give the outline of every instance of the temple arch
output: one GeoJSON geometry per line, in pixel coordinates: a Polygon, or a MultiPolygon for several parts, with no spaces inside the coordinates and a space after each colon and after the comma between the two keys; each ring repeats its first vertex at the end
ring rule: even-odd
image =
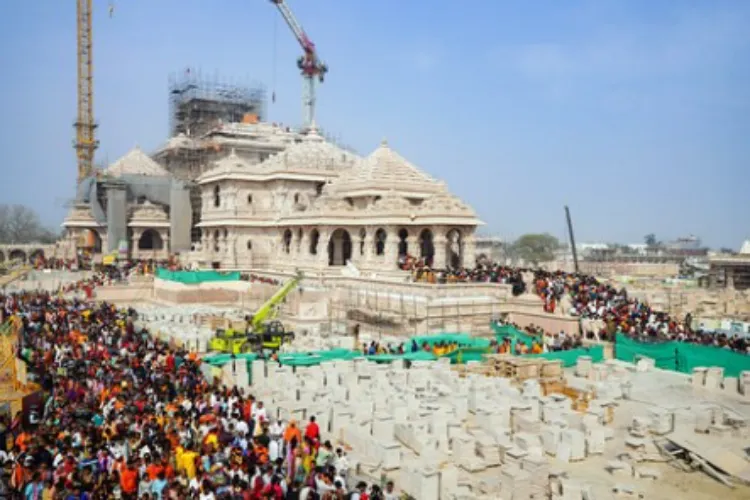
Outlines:
{"type": "Polygon", "coordinates": [[[360,246],[360,256],[364,256],[365,252],[365,242],[367,234],[365,228],[361,228],[359,232],[360,246]]]}
{"type": "Polygon", "coordinates": [[[138,250],[159,250],[163,249],[164,244],[160,234],[153,229],[146,229],[141,235],[138,242],[138,250]]]}
{"type": "Polygon", "coordinates": [[[291,251],[292,235],[292,231],[288,228],[283,234],[282,242],[283,252],[289,254],[291,251]]]}
{"type": "Polygon", "coordinates": [[[317,255],[317,251],[320,237],[320,233],[317,229],[313,229],[310,234],[309,254],[313,255],[317,255]]]}
{"type": "Polygon", "coordinates": [[[26,254],[23,250],[19,249],[14,249],[9,252],[8,258],[10,261],[19,260],[23,261],[25,264],[26,260],[26,254]]]}
{"type": "Polygon", "coordinates": [[[426,265],[432,267],[434,258],[435,252],[433,241],[433,234],[431,230],[424,228],[420,233],[419,240],[420,252],[420,256],[424,261],[426,265]]]}
{"type": "Polygon", "coordinates": [[[214,207],[220,207],[221,203],[221,190],[219,184],[214,187],[213,193],[213,197],[214,207]]]}
{"type": "Polygon", "coordinates": [[[332,232],[328,245],[328,256],[329,266],[343,266],[351,259],[352,253],[352,241],[349,232],[344,229],[340,228],[332,232]]]}
{"type": "Polygon", "coordinates": [[[398,245],[398,257],[404,257],[408,255],[409,248],[408,247],[408,232],[405,228],[399,229],[398,236],[399,240],[398,245]]]}
{"type": "Polygon", "coordinates": [[[375,253],[379,256],[384,255],[385,251],[385,247],[387,238],[387,233],[383,228],[379,228],[375,234],[375,253]]]}

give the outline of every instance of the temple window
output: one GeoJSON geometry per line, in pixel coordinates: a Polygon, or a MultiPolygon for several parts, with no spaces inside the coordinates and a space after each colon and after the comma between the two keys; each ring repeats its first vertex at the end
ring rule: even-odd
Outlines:
{"type": "Polygon", "coordinates": [[[248,194],[247,197],[247,202],[248,204],[252,204],[253,202],[253,198],[252,194],[248,194]]]}
{"type": "Polygon", "coordinates": [[[375,232],[375,245],[376,255],[384,255],[385,250],[385,246],[387,235],[384,229],[380,228],[375,232]]]}
{"type": "Polygon", "coordinates": [[[252,250],[252,241],[248,239],[246,243],[247,250],[252,250]]]}
{"type": "Polygon", "coordinates": [[[288,254],[291,252],[291,248],[292,234],[291,230],[287,229],[284,233],[282,242],[283,244],[283,251],[288,254]]]}
{"type": "Polygon", "coordinates": [[[317,254],[318,245],[320,236],[318,231],[319,230],[315,229],[311,232],[310,237],[310,241],[309,252],[312,256],[317,254]]]}
{"type": "Polygon", "coordinates": [[[220,207],[221,203],[220,188],[219,184],[214,187],[213,193],[214,201],[214,207],[220,207]]]}

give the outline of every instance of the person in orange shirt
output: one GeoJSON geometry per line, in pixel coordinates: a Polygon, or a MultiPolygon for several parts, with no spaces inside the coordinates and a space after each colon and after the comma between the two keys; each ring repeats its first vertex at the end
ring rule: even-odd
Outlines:
{"type": "Polygon", "coordinates": [[[150,481],[154,481],[158,478],[160,473],[164,471],[163,465],[159,463],[155,460],[153,460],[146,469],[146,473],[150,481]]]}
{"type": "Polygon", "coordinates": [[[120,486],[123,492],[126,496],[126,498],[136,498],[138,487],[138,471],[131,462],[121,471],[120,478],[120,486]]]}

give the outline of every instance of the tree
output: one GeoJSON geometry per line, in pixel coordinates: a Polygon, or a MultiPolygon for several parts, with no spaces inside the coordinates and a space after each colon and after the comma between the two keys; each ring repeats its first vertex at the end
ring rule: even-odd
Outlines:
{"type": "Polygon", "coordinates": [[[659,242],[658,242],[654,233],[650,233],[645,236],[644,239],[645,244],[649,247],[655,247],[659,245],[659,242]]]}
{"type": "Polygon", "coordinates": [[[536,267],[541,262],[545,262],[553,260],[555,256],[555,251],[560,248],[560,243],[557,238],[547,233],[542,234],[527,234],[520,237],[513,243],[513,253],[525,261],[531,263],[536,267]]]}
{"type": "Polygon", "coordinates": [[[5,243],[53,243],[57,240],[57,236],[54,232],[43,226],[36,212],[23,205],[8,205],[2,204],[0,207],[0,242],[5,243]]]}

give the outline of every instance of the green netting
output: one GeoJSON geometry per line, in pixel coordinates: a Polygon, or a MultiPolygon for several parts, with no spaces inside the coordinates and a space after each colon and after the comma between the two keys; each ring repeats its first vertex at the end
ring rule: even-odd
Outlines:
{"type": "Polygon", "coordinates": [[[522,342],[527,345],[528,348],[532,347],[534,341],[542,340],[538,337],[521,331],[510,325],[503,325],[501,326],[494,323],[493,322],[492,327],[495,332],[497,341],[501,343],[506,338],[511,338],[511,352],[515,352],[516,342],[522,342]]]}
{"type": "Polygon", "coordinates": [[[639,342],[631,339],[620,333],[616,335],[615,355],[616,359],[629,362],[636,362],[639,357],[648,357],[654,359],[655,363],[658,368],[677,371],[677,347],[679,344],[675,342],[649,343],[639,342]]]}
{"type": "Polygon", "coordinates": [[[482,361],[484,355],[490,352],[489,342],[486,347],[462,347],[440,356],[440,358],[446,357],[450,359],[452,364],[463,364],[472,361],[482,361]]]}
{"type": "Polygon", "coordinates": [[[677,349],[677,366],[678,370],[684,373],[692,373],[693,368],[698,367],[706,367],[719,366],[724,368],[724,375],[731,377],[738,377],[742,371],[746,371],[750,370],[750,356],[722,348],[692,344],[680,343],[677,349]]]}
{"type": "Polygon", "coordinates": [[[426,343],[431,347],[432,347],[441,342],[445,344],[455,343],[460,346],[471,347],[488,347],[490,343],[490,340],[485,338],[476,337],[463,333],[443,333],[426,336],[416,336],[411,338],[407,344],[410,344],[413,340],[420,347],[426,343]]]}
{"type": "Polygon", "coordinates": [[[575,366],[579,357],[582,356],[590,356],[595,364],[604,361],[604,351],[603,346],[594,346],[564,351],[549,352],[538,354],[528,354],[523,357],[533,357],[542,358],[548,360],[562,360],[564,368],[565,367],[575,366]]]}
{"type": "Polygon", "coordinates": [[[647,357],[655,359],[657,367],[690,374],[695,367],[723,367],[725,376],[736,377],[743,371],[750,370],[750,356],[720,348],[671,341],[660,343],[646,343],[631,339],[618,332],[616,336],[615,357],[620,360],[632,362],[637,361],[638,357],[647,357]]]}
{"type": "Polygon", "coordinates": [[[206,282],[229,281],[240,281],[240,272],[230,272],[224,273],[212,270],[200,271],[172,271],[162,268],[157,268],[156,273],[157,278],[188,284],[197,284],[206,282]]]}
{"type": "MultiPolygon", "coordinates": [[[[220,354],[216,354],[204,357],[202,361],[209,364],[213,366],[222,366],[229,362],[233,359],[233,354],[222,353],[220,354]]],[[[234,355],[234,359],[240,360],[244,360],[250,363],[259,357],[254,353],[241,353],[234,355]]]]}
{"type": "Polygon", "coordinates": [[[404,359],[403,355],[397,354],[379,354],[367,356],[366,360],[378,363],[389,363],[398,360],[404,359]]]}
{"type": "Polygon", "coordinates": [[[402,355],[403,359],[410,361],[433,361],[437,359],[437,356],[430,352],[420,351],[414,352],[409,352],[402,355]]]}

